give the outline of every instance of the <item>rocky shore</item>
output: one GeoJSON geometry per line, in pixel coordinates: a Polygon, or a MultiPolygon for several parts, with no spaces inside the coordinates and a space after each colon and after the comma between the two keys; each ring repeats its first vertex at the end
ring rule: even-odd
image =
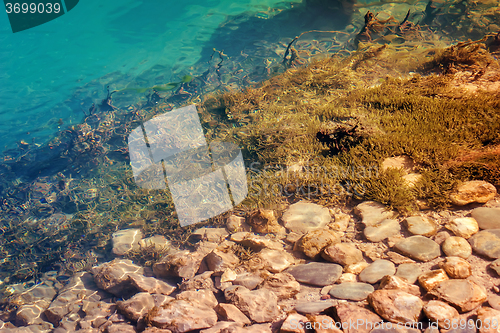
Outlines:
{"type": "Polygon", "coordinates": [[[373,201],[362,202],[351,208],[326,207],[306,201],[300,201],[288,206],[280,217],[274,210],[258,209],[244,216],[232,215],[227,219],[226,228],[200,228],[190,236],[198,242],[195,250],[170,249],[164,257],[150,267],[142,267],[124,257],[128,252],[146,247],[164,250],[170,243],[160,235],[144,239],[139,229],[120,230],[113,235],[113,253],[117,259],[94,267],[88,272],[79,272],[66,281],[60,279],[56,272],[48,272],[38,284],[22,292],[13,291],[10,301],[11,312],[3,312],[0,331],[8,333],[53,332],[57,333],[72,332],[141,332],[150,333],[185,332],[222,333],[257,332],[378,333],[387,332],[414,333],[418,332],[479,333],[499,332],[500,322],[500,276],[500,199],[494,186],[484,181],[469,181],[461,184],[451,195],[454,206],[450,209],[437,212],[424,207],[410,216],[402,216],[373,201]]]}

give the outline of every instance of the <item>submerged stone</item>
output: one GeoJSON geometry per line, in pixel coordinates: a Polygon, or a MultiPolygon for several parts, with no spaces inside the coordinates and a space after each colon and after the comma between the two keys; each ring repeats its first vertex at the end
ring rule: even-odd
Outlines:
{"type": "Polygon", "coordinates": [[[436,258],[441,254],[440,248],[438,244],[430,239],[426,237],[417,235],[418,236],[412,236],[401,241],[395,244],[395,248],[399,250],[403,254],[409,256],[410,258],[426,262],[436,258]]]}
{"type": "Polygon", "coordinates": [[[469,242],[472,248],[475,252],[479,254],[484,255],[492,259],[500,258],[500,229],[488,229],[479,232],[470,238],[469,242]]]}
{"type": "Polygon", "coordinates": [[[395,265],[391,261],[380,259],[375,261],[366,268],[360,273],[359,278],[361,281],[366,282],[372,284],[376,283],[381,280],[384,276],[389,275],[394,275],[396,271],[395,265]]]}
{"type": "Polygon", "coordinates": [[[335,285],[330,289],[329,294],[336,298],[356,301],[360,301],[365,299],[374,291],[374,287],[371,285],[366,283],[352,282],[340,283],[342,284],[335,285]]]}
{"type": "Polygon", "coordinates": [[[305,233],[308,231],[325,227],[331,220],[329,209],[325,207],[316,204],[304,202],[299,202],[290,206],[285,212],[282,217],[285,226],[288,230],[301,233],[305,233]]]}
{"type": "Polygon", "coordinates": [[[291,274],[298,282],[319,286],[324,286],[334,284],[338,280],[341,275],[343,270],[342,266],[336,264],[330,263],[325,263],[313,262],[311,263],[298,265],[288,269],[286,272],[291,274]]]}

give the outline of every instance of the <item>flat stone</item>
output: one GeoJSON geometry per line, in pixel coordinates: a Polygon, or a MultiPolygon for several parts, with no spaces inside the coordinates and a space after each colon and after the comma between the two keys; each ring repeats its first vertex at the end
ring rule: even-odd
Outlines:
{"type": "Polygon", "coordinates": [[[405,255],[413,259],[423,261],[425,262],[437,258],[441,253],[439,245],[435,242],[428,238],[423,236],[418,235],[416,236],[412,236],[401,241],[395,244],[395,248],[405,255]]]}
{"type": "Polygon", "coordinates": [[[191,233],[190,238],[191,239],[195,241],[201,241],[199,240],[214,242],[220,242],[226,238],[229,234],[226,228],[208,228],[204,227],[206,228],[200,228],[191,233]]]}
{"type": "Polygon", "coordinates": [[[116,232],[112,234],[112,242],[113,246],[112,250],[113,254],[120,256],[124,255],[130,251],[139,249],[139,242],[143,236],[141,229],[127,229],[125,230],[121,230],[116,232]]]}
{"type": "Polygon", "coordinates": [[[185,300],[174,300],[159,308],[156,312],[149,317],[149,320],[153,326],[160,328],[172,330],[174,332],[182,333],[211,327],[215,325],[218,319],[217,314],[213,309],[205,307],[201,307],[185,300]]]}
{"type": "Polygon", "coordinates": [[[387,275],[381,280],[379,289],[397,290],[406,292],[413,295],[420,296],[420,288],[416,285],[410,283],[405,279],[392,275],[387,275]]]}
{"type": "Polygon", "coordinates": [[[213,281],[211,277],[213,273],[212,271],[206,271],[191,278],[186,280],[180,284],[179,289],[182,291],[200,289],[208,289],[214,291],[215,291],[215,289],[213,281]]]}
{"type": "Polygon", "coordinates": [[[234,322],[226,321],[219,321],[213,326],[209,328],[200,331],[200,333],[213,333],[230,332],[234,332],[234,330],[240,329],[243,327],[243,323],[234,322]]]}
{"type": "Polygon", "coordinates": [[[231,235],[231,241],[235,242],[244,246],[250,247],[253,251],[259,251],[263,249],[268,249],[283,250],[284,244],[278,241],[265,236],[258,235],[248,232],[239,232],[231,235]]]}
{"type": "Polygon", "coordinates": [[[387,238],[395,235],[399,233],[401,228],[399,222],[393,219],[386,219],[378,223],[368,226],[364,230],[364,234],[367,239],[372,242],[379,242],[387,238]]]}
{"type": "Polygon", "coordinates": [[[214,294],[211,290],[205,289],[199,290],[192,290],[184,291],[176,295],[176,300],[185,300],[190,302],[195,305],[199,306],[201,308],[214,308],[217,306],[218,302],[214,294]]]}
{"type": "Polygon", "coordinates": [[[495,270],[495,271],[499,276],[500,274],[500,259],[497,259],[493,261],[489,266],[491,269],[495,270]]]}
{"type": "Polygon", "coordinates": [[[215,249],[211,252],[205,257],[205,261],[209,270],[216,272],[222,272],[228,269],[236,267],[240,263],[239,259],[228,244],[225,244],[215,249]]]}
{"type": "Polygon", "coordinates": [[[394,275],[396,271],[395,265],[391,261],[380,259],[375,261],[366,268],[360,273],[359,278],[362,282],[366,282],[372,284],[374,284],[381,280],[384,276],[389,275],[394,275]]]}
{"type": "Polygon", "coordinates": [[[380,203],[372,201],[365,201],[354,208],[354,213],[362,219],[362,223],[366,226],[372,226],[386,219],[390,219],[395,217],[396,213],[392,211],[388,211],[384,205],[380,203]]]}
{"type": "Polygon", "coordinates": [[[465,260],[459,257],[447,257],[444,262],[440,264],[440,267],[444,269],[449,277],[455,279],[465,279],[471,275],[472,273],[471,265],[465,260]]]}
{"type": "Polygon", "coordinates": [[[500,311],[500,297],[499,295],[491,294],[488,297],[488,304],[493,308],[500,311]]]}
{"type": "Polygon", "coordinates": [[[447,327],[450,328],[453,321],[459,319],[459,314],[457,310],[451,306],[446,303],[436,300],[430,300],[426,305],[425,303],[423,310],[427,317],[432,322],[437,322],[438,326],[443,329],[447,327]]]}
{"type": "Polygon", "coordinates": [[[466,259],[472,254],[472,248],[468,241],[461,237],[452,236],[447,238],[442,244],[442,249],[446,256],[456,256],[461,258],[466,259]]]}
{"type": "Polygon", "coordinates": [[[332,244],[340,242],[340,234],[328,228],[320,229],[309,231],[304,235],[300,238],[296,244],[294,249],[300,251],[310,258],[316,258],[324,248],[332,244]]]}
{"type": "Polygon", "coordinates": [[[117,307],[123,315],[124,314],[129,320],[136,321],[150,311],[155,305],[153,296],[146,292],[141,292],[143,293],[138,293],[128,300],[122,301],[117,301],[117,307]]]}
{"type": "Polygon", "coordinates": [[[452,231],[456,236],[465,238],[466,239],[470,238],[471,236],[475,234],[479,231],[479,227],[477,222],[474,218],[468,217],[463,217],[461,218],[456,218],[449,222],[446,226],[446,228],[452,231]]]}
{"type": "Polygon", "coordinates": [[[247,325],[251,323],[251,322],[246,315],[241,312],[237,307],[232,304],[219,303],[215,308],[215,310],[219,316],[221,320],[226,321],[242,323],[242,324],[247,325]]]}
{"type": "Polygon", "coordinates": [[[120,297],[128,293],[134,293],[137,291],[135,286],[132,284],[132,280],[129,278],[129,274],[135,274],[144,275],[144,270],[142,267],[135,265],[131,260],[119,259],[114,260],[92,268],[92,272],[94,276],[94,280],[98,287],[108,292],[120,297]]]}
{"type": "Polygon", "coordinates": [[[415,235],[419,235],[429,237],[437,233],[437,229],[436,224],[427,218],[423,216],[413,216],[405,219],[406,224],[409,232],[415,235]]]}
{"type": "Polygon", "coordinates": [[[424,305],[421,299],[417,296],[409,294],[408,293],[396,290],[376,290],[367,297],[370,304],[374,309],[376,313],[385,319],[394,323],[408,323],[417,322],[420,317],[421,311],[424,305]]]}
{"type": "Polygon", "coordinates": [[[477,310],[477,321],[483,323],[482,327],[479,330],[480,333],[495,333],[499,331],[500,325],[500,311],[487,307],[483,307],[477,310]],[[486,327],[489,326],[489,328],[486,327]]]}
{"type": "Polygon", "coordinates": [[[469,242],[472,248],[475,252],[479,254],[484,255],[492,259],[500,258],[500,229],[487,229],[479,232],[470,238],[469,242]]]}
{"type": "Polygon", "coordinates": [[[293,256],[288,253],[284,251],[269,249],[264,249],[259,251],[257,255],[265,264],[263,268],[273,273],[278,273],[284,270],[290,266],[294,261],[293,256]]]}
{"type": "Polygon", "coordinates": [[[360,301],[366,299],[371,292],[375,291],[372,285],[366,283],[350,282],[346,282],[348,283],[343,283],[335,285],[330,289],[329,294],[334,297],[339,299],[343,299],[356,301],[360,301]]]}
{"type": "Polygon", "coordinates": [[[227,301],[228,301],[234,305],[253,321],[259,323],[270,322],[278,316],[277,297],[272,291],[264,289],[252,290],[253,291],[241,286],[232,286],[224,290],[224,295],[227,301]]]}
{"type": "Polygon", "coordinates": [[[369,310],[359,306],[349,303],[343,303],[336,306],[336,313],[340,323],[346,326],[343,329],[344,333],[369,333],[373,328],[377,324],[382,322],[382,319],[376,314],[369,310]],[[364,323],[361,325],[356,325],[360,322],[364,323]]]}
{"type": "Polygon", "coordinates": [[[471,215],[477,222],[480,229],[500,229],[500,209],[496,208],[480,207],[472,210],[471,215]]]}
{"type": "Polygon", "coordinates": [[[448,303],[454,306],[462,313],[470,311],[481,305],[482,303],[486,301],[487,297],[485,290],[471,281],[460,279],[452,279],[441,282],[429,292],[431,294],[448,303]]]}
{"type": "Polygon", "coordinates": [[[244,273],[242,274],[237,276],[235,280],[232,281],[233,285],[240,285],[245,287],[250,290],[254,289],[264,281],[264,279],[258,275],[257,275],[253,273],[244,273]]]}
{"type": "Polygon", "coordinates": [[[279,332],[282,333],[306,333],[305,328],[306,324],[310,321],[309,320],[308,318],[300,314],[296,313],[292,313],[287,316],[287,317],[282,324],[279,332]]]}
{"type": "Polygon", "coordinates": [[[284,226],[290,231],[305,233],[308,231],[322,228],[326,226],[331,220],[329,209],[325,207],[316,204],[304,202],[301,201],[290,206],[284,213],[281,220],[284,222],[284,226]]]}
{"type": "Polygon", "coordinates": [[[332,285],[338,280],[342,273],[343,269],[341,265],[330,263],[325,263],[313,262],[311,263],[298,265],[293,267],[289,268],[286,272],[290,273],[296,280],[302,283],[320,286],[332,285]]]}
{"type": "Polygon", "coordinates": [[[296,304],[294,308],[298,313],[305,314],[317,314],[325,310],[334,306],[334,302],[333,304],[332,301],[324,300],[326,301],[304,302],[300,302],[296,304]]]}
{"type": "Polygon", "coordinates": [[[414,263],[406,263],[398,266],[395,276],[406,279],[409,283],[415,283],[418,277],[422,272],[420,266],[414,263]]]}
{"type": "Polygon", "coordinates": [[[348,243],[338,243],[336,244],[332,244],[323,249],[322,254],[321,254],[324,259],[331,262],[337,263],[343,266],[348,265],[354,264],[363,260],[363,253],[353,245],[348,243]]]}
{"type": "Polygon", "coordinates": [[[247,232],[251,230],[251,227],[247,224],[245,222],[245,218],[240,216],[235,215],[231,215],[227,218],[226,222],[226,226],[227,230],[233,233],[236,232],[247,231],[247,232]]]}
{"type": "Polygon", "coordinates": [[[450,194],[450,198],[452,202],[456,205],[462,206],[471,203],[486,203],[490,200],[494,198],[497,192],[495,187],[491,184],[485,181],[479,181],[467,181],[460,185],[450,194]]]}
{"type": "Polygon", "coordinates": [[[176,277],[186,278],[188,279],[194,277],[198,271],[202,260],[206,254],[197,252],[191,252],[187,250],[183,250],[169,255],[167,256],[159,262],[158,262],[153,265],[153,271],[155,276],[163,278],[176,277]]]}

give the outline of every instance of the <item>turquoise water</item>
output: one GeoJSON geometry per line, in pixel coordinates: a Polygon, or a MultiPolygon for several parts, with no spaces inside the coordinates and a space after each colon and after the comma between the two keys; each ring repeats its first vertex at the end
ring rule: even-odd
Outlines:
{"type": "MultiPolygon", "coordinates": [[[[156,66],[161,66],[161,73],[147,79],[161,83],[179,80],[179,73],[189,71],[189,67],[200,61],[204,61],[202,51],[213,49],[213,33],[228,17],[243,14],[243,17],[268,17],[270,8],[278,4],[279,0],[255,0],[236,2],[228,0],[203,1],[199,0],[184,1],[134,0],[109,1],[83,0],[70,12],[54,20],[34,28],[13,34],[6,13],[0,20],[0,152],[14,147],[22,140],[28,143],[43,144],[58,131],[81,121],[83,117],[82,109],[87,110],[93,102],[97,102],[106,96],[105,87],[109,84],[121,81],[112,88],[123,88],[130,81],[156,66]]],[[[281,3],[282,7],[291,6],[289,2],[281,3]]]]}

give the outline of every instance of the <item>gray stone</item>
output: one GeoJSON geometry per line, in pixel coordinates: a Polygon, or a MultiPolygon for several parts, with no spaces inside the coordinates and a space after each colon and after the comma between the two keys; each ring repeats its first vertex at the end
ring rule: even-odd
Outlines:
{"type": "Polygon", "coordinates": [[[332,220],[328,208],[316,204],[304,202],[299,202],[290,206],[285,212],[282,217],[285,227],[290,231],[305,233],[308,231],[325,227],[332,220]]]}
{"type": "Polygon", "coordinates": [[[221,303],[216,306],[215,310],[219,316],[221,320],[225,321],[243,323],[241,324],[247,325],[251,323],[251,322],[246,315],[241,312],[237,307],[232,304],[229,304],[221,303]]]}
{"type": "Polygon", "coordinates": [[[325,310],[334,306],[334,305],[335,304],[330,301],[326,300],[325,301],[305,302],[300,302],[296,304],[294,308],[298,313],[305,314],[317,314],[325,310]]]}
{"type": "Polygon", "coordinates": [[[400,226],[399,222],[393,219],[386,219],[378,223],[371,226],[367,226],[364,230],[364,234],[367,239],[372,242],[379,242],[387,238],[395,235],[400,232],[400,226]]]}
{"type": "Polygon", "coordinates": [[[500,229],[487,229],[479,232],[470,238],[469,237],[469,242],[472,248],[475,252],[479,254],[484,255],[492,259],[500,258],[500,229]]]}
{"type": "Polygon", "coordinates": [[[112,250],[113,254],[120,256],[124,255],[130,251],[139,249],[139,242],[143,236],[141,229],[127,229],[125,230],[121,230],[116,232],[112,234],[112,242],[113,246],[112,250]]]}
{"type": "Polygon", "coordinates": [[[427,237],[429,237],[436,234],[437,228],[435,223],[431,221],[427,218],[422,216],[413,216],[405,219],[406,224],[409,232],[415,235],[421,235],[427,237]]]}
{"type": "Polygon", "coordinates": [[[232,281],[233,285],[240,285],[245,287],[250,290],[254,289],[264,281],[264,279],[258,275],[257,275],[253,273],[243,273],[245,274],[238,275],[236,279],[232,281]]]}
{"type": "Polygon", "coordinates": [[[500,311],[500,296],[498,295],[490,294],[488,297],[488,304],[493,308],[500,311]]]}
{"type": "Polygon", "coordinates": [[[334,297],[339,299],[343,299],[356,301],[360,301],[366,299],[371,292],[375,291],[372,285],[366,283],[350,282],[347,283],[342,283],[334,286],[330,289],[329,294],[334,297]]]}
{"type": "Polygon", "coordinates": [[[391,211],[387,211],[386,207],[382,204],[372,201],[367,201],[355,206],[354,213],[362,219],[362,223],[366,226],[372,226],[386,219],[390,219],[395,217],[397,214],[391,211]]]}
{"type": "Polygon", "coordinates": [[[372,284],[376,283],[381,280],[384,276],[389,275],[394,275],[396,271],[395,265],[391,262],[383,259],[380,259],[375,261],[366,268],[360,273],[359,278],[361,281],[366,282],[372,284]]]}
{"type": "Polygon", "coordinates": [[[417,235],[418,236],[412,236],[401,241],[395,244],[395,248],[405,255],[413,259],[422,261],[426,262],[436,258],[441,254],[440,248],[438,244],[430,239],[426,237],[417,235]]]}
{"type": "Polygon", "coordinates": [[[456,256],[461,258],[466,259],[472,254],[472,248],[468,241],[461,237],[452,236],[447,238],[442,244],[442,249],[446,256],[456,256]]]}
{"type": "Polygon", "coordinates": [[[475,209],[471,212],[471,216],[476,220],[478,224],[480,229],[500,229],[500,209],[496,208],[480,207],[475,209]]]}
{"type": "Polygon", "coordinates": [[[332,285],[338,280],[341,275],[343,270],[342,266],[337,264],[313,262],[311,263],[298,265],[290,268],[286,271],[292,275],[299,282],[313,285],[320,286],[332,285]]]}
{"type": "Polygon", "coordinates": [[[422,272],[420,267],[416,264],[412,263],[406,263],[398,266],[395,276],[403,278],[405,279],[410,283],[415,283],[418,277],[422,272]]]}

